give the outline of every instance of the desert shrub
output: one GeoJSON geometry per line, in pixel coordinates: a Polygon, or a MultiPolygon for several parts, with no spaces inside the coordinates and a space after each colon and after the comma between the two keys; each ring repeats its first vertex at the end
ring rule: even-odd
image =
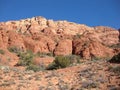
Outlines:
{"type": "Polygon", "coordinates": [[[67,55],[69,56],[65,56],[70,60],[70,64],[76,64],[80,63],[80,61],[81,57],[77,55],[67,55]]]}
{"type": "Polygon", "coordinates": [[[51,70],[58,69],[58,68],[57,64],[53,61],[53,62],[49,64],[46,68],[47,70],[51,70]]]}
{"type": "Polygon", "coordinates": [[[112,57],[109,61],[109,62],[114,63],[120,63],[120,52],[119,54],[112,57]]]}
{"type": "Polygon", "coordinates": [[[64,56],[58,56],[56,57],[55,58],[55,59],[52,63],[48,65],[47,69],[50,70],[55,69],[64,68],[70,65],[70,61],[68,57],[64,56]]]}
{"type": "Polygon", "coordinates": [[[120,66],[112,66],[114,67],[111,66],[107,69],[110,71],[120,75],[120,66]]]}
{"type": "Polygon", "coordinates": [[[114,48],[120,48],[120,43],[119,43],[117,44],[115,44],[107,47],[114,48]]]}
{"type": "Polygon", "coordinates": [[[37,52],[36,56],[41,57],[51,56],[52,58],[53,54],[52,52],[49,53],[37,52]]]}
{"type": "Polygon", "coordinates": [[[58,56],[56,57],[54,62],[57,64],[58,68],[64,68],[70,65],[70,61],[68,57],[60,56],[58,56]]]}
{"type": "Polygon", "coordinates": [[[75,39],[78,39],[82,37],[82,35],[78,33],[76,35],[75,34],[73,38],[75,39]]]}
{"type": "Polygon", "coordinates": [[[1,49],[0,50],[0,54],[3,54],[1,55],[5,54],[5,51],[1,49]]]}
{"type": "Polygon", "coordinates": [[[39,66],[32,64],[28,66],[27,66],[26,70],[33,70],[35,72],[42,70],[43,70],[43,68],[39,66]]]}
{"type": "Polygon", "coordinates": [[[54,56],[52,52],[48,53],[47,52],[47,56],[53,57],[54,56]]]}
{"type": "Polygon", "coordinates": [[[26,66],[26,70],[33,70],[35,72],[43,70],[45,70],[45,66],[43,64],[39,65],[35,65],[33,60],[35,56],[35,55],[32,51],[28,50],[25,52],[19,52],[18,55],[20,60],[19,61],[17,64],[19,66],[26,66]]]}
{"type": "Polygon", "coordinates": [[[101,57],[94,56],[92,57],[91,58],[92,61],[96,61],[102,59],[101,57]]]}
{"type": "Polygon", "coordinates": [[[32,51],[29,50],[25,52],[19,52],[18,55],[20,59],[18,63],[18,65],[24,66],[28,66],[34,63],[33,62],[34,55],[32,51]]]}
{"type": "Polygon", "coordinates": [[[8,49],[9,51],[14,53],[18,53],[22,51],[21,49],[15,46],[10,47],[8,49]]]}
{"type": "Polygon", "coordinates": [[[49,70],[57,69],[62,68],[63,68],[74,65],[80,63],[80,57],[76,55],[69,55],[67,56],[59,56],[55,57],[55,59],[51,64],[50,63],[46,69],[49,70]]]}

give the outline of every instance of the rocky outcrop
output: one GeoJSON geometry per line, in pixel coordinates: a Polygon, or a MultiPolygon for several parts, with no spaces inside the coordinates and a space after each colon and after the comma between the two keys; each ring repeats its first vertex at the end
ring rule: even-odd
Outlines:
{"type": "Polygon", "coordinates": [[[100,41],[101,39],[101,43],[102,43],[109,46],[113,44],[115,44],[119,43],[119,31],[109,27],[97,26],[98,27],[94,27],[96,32],[97,32],[97,36],[98,34],[100,41]]]}
{"type": "Polygon", "coordinates": [[[53,40],[48,38],[44,36],[39,35],[41,36],[35,37],[33,35],[33,38],[29,37],[26,38],[25,36],[24,40],[24,44],[26,48],[26,49],[30,49],[34,52],[37,53],[38,52],[42,52],[46,53],[53,52],[54,48],[55,50],[55,45],[56,45],[54,41],[53,40]]]}
{"type": "Polygon", "coordinates": [[[54,52],[55,55],[68,55],[72,54],[72,40],[61,40],[57,45],[54,52]]]}
{"type": "Polygon", "coordinates": [[[88,38],[83,38],[75,40],[73,42],[73,53],[81,56],[86,59],[99,58],[106,57],[110,57],[114,55],[113,50],[105,46],[99,42],[95,40],[92,40],[88,38]]]}
{"type": "Polygon", "coordinates": [[[46,18],[42,17],[32,17],[34,18],[29,18],[18,21],[14,21],[2,22],[0,24],[0,47],[6,49],[9,47],[14,46],[24,50],[30,49],[31,50],[35,53],[39,52],[50,53],[54,53],[54,55],[63,55],[76,54],[80,55],[85,58],[88,59],[92,57],[100,57],[111,56],[115,53],[120,52],[119,49],[115,48],[114,49],[107,47],[110,46],[120,43],[120,31],[118,31],[112,28],[108,27],[100,26],[94,27],[90,27],[83,24],[77,24],[72,22],[64,21],[59,21],[47,20],[46,18]]]}

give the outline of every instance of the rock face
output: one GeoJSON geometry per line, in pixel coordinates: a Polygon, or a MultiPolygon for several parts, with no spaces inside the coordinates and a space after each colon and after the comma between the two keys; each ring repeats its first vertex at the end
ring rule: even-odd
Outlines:
{"type": "Polygon", "coordinates": [[[92,40],[88,38],[82,38],[80,39],[74,40],[73,43],[73,53],[81,56],[85,58],[86,59],[99,58],[102,57],[100,58],[105,57],[110,57],[114,55],[113,50],[103,45],[99,42],[96,40],[92,40]]]}
{"type": "Polygon", "coordinates": [[[24,44],[27,49],[31,49],[33,52],[37,53],[38,52],[42,52],[46,53],[53,52],[53,51],[55,48],[55,42],[51,39],[47,37],[42,35],[38,36],[36,36],[38,35],[34,36],[31,38],[32,37],[28,37],[26,38],[25,36],[24,40],[24,44]]]}
{"type": "Polygon", "coordinates": [[[119,43],[119,31],[116,30],[112,28],[108,27],[98,26],[99,27],[95,27],[95,30],[99,33],[97,33],[99,37],[101,40],[101,42],[105,44],[106,45],[110,45],[119,43]]]}
{"type": "MultiPolygon", "coordinates": [[[[31,18],[25,19],[19,21],[15,21],[1,22],[0,25],[0,47],[7,50],[8,47],[10,47],[14,46],[20,48],[24,50],[30,49],[31,50],[35,53],[39,52],[48,53],[54,53],[54,55],[64,55],[77,54],[84,58],[89,59],[93,57],[106,57],[114,55],[115,51],[116,52],[114,49],[107,47],[113,45],[114,45],[120,42],[120,31],[114,29],[109,27],[100,26],[94,27],[90,27],[82,24],[78,24],[71,22],[63,21],[59,21],[47,20],[46,18],[42,17],[35,17],[31,18]]],[[[118,50],[117,52],[119,52],[120,49],[115,49],[118,50]]]]}
{"type": "Polygon", "coordinates": [[[68,55],[72,54],[72,40],[61,40],[56,47],[54,53],[56,55],[68,55]]]}

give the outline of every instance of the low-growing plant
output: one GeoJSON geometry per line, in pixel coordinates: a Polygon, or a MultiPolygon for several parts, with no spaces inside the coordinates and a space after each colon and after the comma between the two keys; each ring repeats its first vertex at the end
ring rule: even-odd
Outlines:
{"type": "Polygon", "coordinates": [[[78,33],[76,35],[75,34],[73,38],[75,39],[78,39],[82,37],[82,35],[78,33]]]}
{"type": "Polygon", "coordinates": [[[46,68],[47,70],[51,70],[58,69],[58,68],[57,64],[53,61],[53,62],[49,64],[46,68]]]}
{"type": "Polygon", "coordinates": [[[111,66],[107,69],[110,71],[120,75],[120,66],[111,66]]]}
{"type": "Polygon", "coordinates": [[[5,54],[5,51],[1,49],[0,50],[0,54],[3,54],[1,55],[5,54]]]}
{"type": "Polygon", "coordinates": [[[75,55],[70,55],[66,56],[59,56],[55,57],[55,59],[51,64],[50,63],[46,69],[49,70],[57,69],[64,68],[65,68],[71,65],[75,64],[80,63],[80,57],[75,55]]]}
{"type": "Polygon", "coordinates": [[[18,53],[22,51],[21,49],[15,46],[10,47],[8,49],[9,51],[14,53],[18,53]]]}
{"type": "Polygon", "coordinates": [[[76,64],[80,63],[80,61],[81,57],[77,55],[69,55],[65,57],[69,58],[71,64],[76,64]]]}
{"type": "Polygon", "coordinates": [[[32,64],[28,66],[27,66],[26,70],[34,70],[32,71],[36,72],[41,70],[41,67],[33,64],[32,64]]]}
{"type": "Polygon", "coordinates": [[[117,44],[115,44],[107,47],[114,48],[120,48],[120,43],[119,43],[117,44]]]}
{"type": "Polygon", "coordinates": [[[93,61],[96,61],[101,59],[101,57],[98,57],[95,56],[91,57],[92,62],[93,61]]]}
{"type": "Polygon", "coordinates": [[[111,63],[120,63],[120,53],[112,57],[109,61],[111,63]]]}
{"type": "Polygon", "coordinates": [[[36,56],[40,57],[44,57],[48,56],[52,57],[53,55],[53,53],[51,52],[49,53],[37,52],[36,56]]]}
{"type": "Polygon", "coordinates": [[[64,68],[70,65],[70,61],[68,57],[62,56],[58,56],[56,57],[55,58],[55,59],[52,63],[48,65],[47,69],[50,70],[55,69],[64,68]]]}
{"type": "Polygon", "coordinates": [[[20,59],[18,63],[18,65],[24,66],[28,66],[34,63],[33,62],[34,55],[32,51],[29,50],[25,52],[19,52],[18,55],[20,59]]]}
{"type": "Polygon", "coordinates": [[[60,68],[64,68],[70,65],[70,61],[68,57],[61,56],[57,56],[54,61],[57,65],[59,69],[60,68]]]}

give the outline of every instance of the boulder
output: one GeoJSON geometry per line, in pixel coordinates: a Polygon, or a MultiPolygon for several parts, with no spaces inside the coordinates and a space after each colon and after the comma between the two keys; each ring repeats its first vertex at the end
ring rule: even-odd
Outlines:
{"type": "Polygon", "coordinates": [[[63,40],[59,41],[55,49],[54,54],[57,55],[68,55],[72,54],[72,40],[71,40],[65,39],[67,40],[63,40]]]}

